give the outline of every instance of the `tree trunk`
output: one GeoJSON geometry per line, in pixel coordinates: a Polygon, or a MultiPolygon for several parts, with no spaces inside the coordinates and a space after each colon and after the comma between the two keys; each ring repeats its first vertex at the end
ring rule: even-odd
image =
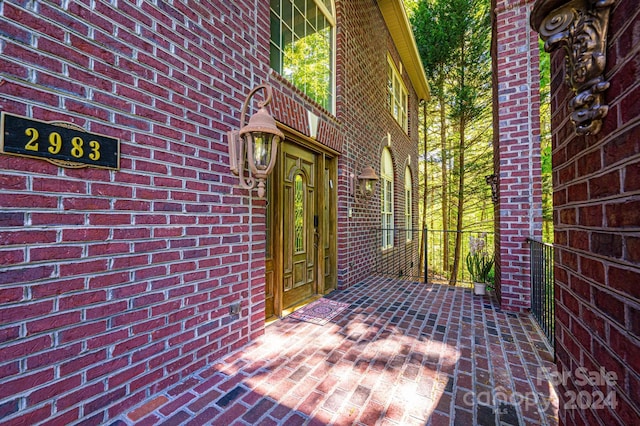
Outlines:
{"type": "Polygon", "coordinates": [[[459,128],[460,137],[459,142],[459,159],[458,164],[459,178],[457,210],[456,237],[454,255],[454,261],[452,270],[452,274],[450,278],[450,285],[456,285],[458,273],[460,265],[462,238],[463,221],[464,199],[465,169],[464,171],[465,159],[465,128],[466,126],[464,114],[460,117],[459,128]]]}
{"type": "Polygon", "coordinates": [[[424,164],[423,193],[423,209],[421,221],[421,242],[419,250],[419,276],[426,276],[428,266],[424,260],[426,255],[425,250],[425,240],[427,237],[425,228],[426,228],[427,213],[428,191],[428,176],[427,169],[428,161],[427,154],[428,156],[427,140],[428,142],[427,133],[427,102],[423,100],[423,160],[424,164]]]}
{"type": "MultiPolygon", "coordinates": [[[[457,102],[460,102],[458,114],[459,134],[459,145],[458,168],[459,176],[457,200],[457,210],[456,237],[454,253],[454,262],[450,279],[450,285],[456,285],[460,263],[462,240],[464,200],[465,146],[466,117],[467,99],[462,90],[457,102]]],[[[458,64],[460,68],[460,88],[465,88],[466,80],[466,65],[465,38],[463,34],[460,40],[460,58],[458,64]]]]}
{"type": "MultiPolygon", "coordinates": [[[[443,90],[439,90],[440,120],[440,133],[441,155],[442,189],[441,187],[442,211],[443,250],[443,270],[446,275],[449,271],[449,240],[448,236],[449,224],[449,215],[448,206],[449,202],[448,195],[448,168],[447,164],[448,160],[447,147],[446,118],[446,114],[445,110],[446,102],[443,92],[443,90]]],[[[443,80],[439,84],[444,85],[443,80]]]]}

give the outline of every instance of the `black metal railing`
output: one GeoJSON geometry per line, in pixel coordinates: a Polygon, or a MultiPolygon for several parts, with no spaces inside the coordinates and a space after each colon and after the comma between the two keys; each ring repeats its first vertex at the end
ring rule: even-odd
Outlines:
{"type": "Polygon", "coordinates": [[[493,254],[494,237],[492,232],[436,230],[413,228],[404,228],[384,229],[374,228],[370,231],[374,234],[373,238],[376,243],[375,257],[372,272],[382,275],[412,279],[427,282],[455,284],[459,286],[472,287],[472,280],[466,267],[465,258],[470,249],[470,237],[483,239],[488,252],[493,254]],[[458,234],[460,235],[460,245],[456,279],[452,280],[454,274],[455,258],[455,247],[458,234]]]}
{"type": "Polygon", "coordinates": [[[422,230],[415,228],[404,228],[384,229],[374,228],[371,230],[376,246],[373,268],[373,272],[377,274],[420,281],[424,279],[423,270],[425,269],[420,267],[420,245],[424,241],[422,237],[423,233],[422,230]]]}
{"type": "Polygon", "coordinates": [[[531,294],[531,312],[546,336],[551,347],[555,349],[554,338],[555,322],[554,313],[555,309],[554,286],[554,255],[553,246],[533,239],[528,239],[530,250],[531,294]]]}

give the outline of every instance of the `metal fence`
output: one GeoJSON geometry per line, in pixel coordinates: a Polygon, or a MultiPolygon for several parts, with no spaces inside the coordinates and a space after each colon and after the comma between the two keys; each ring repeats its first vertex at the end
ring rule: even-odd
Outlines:
{"type": "MultiPolygon", "coordinates": [[[[456,238],[460,235],[460,246],[457,275],[455,281],[457,286],[471,287],[472,283],[470,275],[466,267],[465,258],[470,249],[471,237],[483,239],[489,253],[493,253],[494,241],[494,234],[489,232],[418,229],[397,228],[393,229],[378,229],[372,229],[376,243],[375,258],[372,272],[383,275],[436,283],[453,283],[456,238]],[[394,243],[382,248],[382,241],[394,243]]],[[[555,310],[553,269],[554,265],[553,245],[529,239],[531,280],[531,312],[542,329],[552,347],[554,347],[555,310]]]]}
{"type": "Polygon", "coordinates": [[[554,337],[555,325],[555,320],[554,313],[555,309],[554,286],[554,253],[552,245],[540,242],[532,239],[528,239],[530,250],[531,294],[531,310],[534,317],[539,324],[547,338],[551,346],[555,349],[555,341],[554,337]]]}
{"type": "Polygon", "coordinates": [[[423,273],[424,269],[420,267],[420,246],[423,241],[422,234],[422,230],[415,228],[405,228],[383,229],[375,228],[370,231],[374,234],[374,239],[376,243],[375,257],[373,267],[373,272],[377,274],[420,281],[424,279],[423,273]],[[383,242],[388,245],[383,248],[383,242]]]}
{"type": "Polygon", "coordinates": [[[457,276],[455,281],[457,286],[472,287],[472,282],[465,263],[465,258],[470,249],[470,237],[484,239],[486,247],[489,253],[493,253],[494,241],[494,234],[489,232],[467,231],[436,230],[413,228],[404,228],[384,229],[374,228],[371,232],[375,234],[374,239],[377,243],[373,268],[373,272],[382,275],[412,279],[426,282],[445,283],[452,283],[454,263],[456,238],[460,233],[460,245],[457,276]],[[387,247],[382,247],[383,242],[394,241],[387,247]]]}
{"type": "MultiPolygon", "coordinates": [[[[460,235],[460,246],[457,273],[455,282],[457,286],[472,287],[473,283],[466,266],[465,259],[470,250],[470,242],[471,238],[479,238],[484,240],[486,249],[489,254],[493,253],[494,245],[494,232],[468,231],[442,230],[433,230],[429,229],[425,230],[426,242],[426,266],[427,274],[425,278],[426,282],[442,282],[453,283],[455,260],[455,248],[456,240],[460,235]]],[[[489,287],[493,287],[491,282],[489,287]]]]}

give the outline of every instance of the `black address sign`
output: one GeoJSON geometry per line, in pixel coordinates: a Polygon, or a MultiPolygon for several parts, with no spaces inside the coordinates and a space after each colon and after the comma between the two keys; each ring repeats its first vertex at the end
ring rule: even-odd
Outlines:
{"type": "Polygon", "coordinates": [[[90,166],[94,167],[112,169],[119,169],[120,155],[120,143],[119,139],[88,132],[74,124],[57,122],[45,122],[2,112],[0,124],[0,152],[13,155],[42,158],[60,166],[73,168],[90,166]]]}

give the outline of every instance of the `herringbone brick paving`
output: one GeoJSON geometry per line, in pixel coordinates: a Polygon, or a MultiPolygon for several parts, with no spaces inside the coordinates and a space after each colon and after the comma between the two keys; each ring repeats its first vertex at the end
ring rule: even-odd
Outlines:
{"type": "Polygon", "coordinates": [[[349,289],[332,293],[327,297],[350,304],[350,308],[324,327],[287,318],[269,325],[260,339],[217,363],[201,370],[174,387],[133,409],[112,425],[375,425],[557,425],[557,398],[547,379],[553,367],[552,357],[541,333],[529,315],[502,312],[493,296],[474,296],[469,289],[373,277],[349,289]]]}

